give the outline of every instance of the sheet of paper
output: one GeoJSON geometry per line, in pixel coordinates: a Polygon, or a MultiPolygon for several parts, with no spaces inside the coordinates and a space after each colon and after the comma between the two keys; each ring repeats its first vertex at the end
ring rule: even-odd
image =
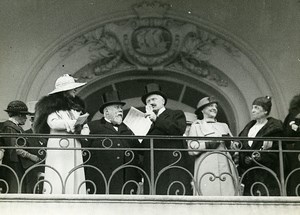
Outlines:
{"type": "MultiPolygon", "coordinates": [[[[145,113],[144,113],[137,109],[133,107],[131,107],[128,113],[123,121],[132,131],[135,135],[140,136],[145,136],[148,132],[150,128],[152,123],[150,119],[148,118],[149,117],[145,118],[145,113]]],[[[141,140],[143,139],[139,139],[139,142],[143,141],[141,140]]]]}
{"type": "Polygon", "coordinates": [[[75,126],[79,124],[81,125],[85,123],[86,123],[87,119],[89,115],[90,114],[86,113],[82,115],[80,115],[77,119],[77,120],[75,124],[75,126]]]}

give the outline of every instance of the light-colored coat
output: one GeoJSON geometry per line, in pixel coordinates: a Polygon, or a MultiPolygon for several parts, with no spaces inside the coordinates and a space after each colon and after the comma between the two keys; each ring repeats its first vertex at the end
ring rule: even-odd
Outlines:
{"type": "MultiPolygon", "coordinates": [[[[44,193],[58,194],[62,194],[62,183],[67,179],[65,190],[65,194],[77,194],[79,189],[79,194],[86,194],[86,187],[84,183],[81,186],[81,184],[85,179],[84,168],[79,168],[71,173],[73,168],[77,167],[83,163],[82,152],[81,150],[54,150],[50,148],[81,148],[81,143],[76,139],[49,138],[47,145],[47,154],[45,164],[47,165],[45,169],[45,181],[49,182],[52,186],[52,191],[48,183],[44,183],[44,193]],[[57,170],[59,174],[56,172],[57,170]],[[51,168],[47,167],[50,166],[51,168]]],[[[72,134],[74,131],[74,126],[77,119],[81,113],[74,110],[68,111],[58,111],[53,113],[48,116],[47,122],[50,128],[50,134],[58,135],[65,134],[72,134]]],[[[89,134],[89,129],[86,124],[80,134],[89,134]]]]}
{"type": "MultiPolygon", "coordinates": [[[[237,171],[229,153],[220,151],[226,149],[225,142],[223,141],[216,143],[216,141],[202,140],[189,140],[188,145],[189,149],[211,149],[215,148],[217,151],[210,152],[190,151],[189,154],[193,156],[197,156],[195,160],[194,179],[194,195],[224,196],[230,196],[238,194],[237,183],[238,185],[238,176],[237,171]]],[[[207,122],[203,120],[196,120],[192,125],[188,136],[213,137],[232,136],[227,124],[223,123],[215,122],[207,122]]]]}

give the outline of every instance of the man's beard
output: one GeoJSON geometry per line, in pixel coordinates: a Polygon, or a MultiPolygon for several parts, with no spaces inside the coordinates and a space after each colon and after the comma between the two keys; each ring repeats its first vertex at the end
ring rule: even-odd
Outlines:
{"type": "Polygon", "coordinates": [[[120,125],[121,124],[123,119],[122,116],[118,115],[116,117],[115,115],[111,121],[113,124],[117,124],[120,125]]]}

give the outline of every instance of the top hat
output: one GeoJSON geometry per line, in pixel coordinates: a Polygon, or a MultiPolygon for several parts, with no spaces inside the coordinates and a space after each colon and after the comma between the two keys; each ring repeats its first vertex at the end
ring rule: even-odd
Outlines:
{"type": "Polygon", "coordinates": [[[252,105],[257,105],[263,107],[264,110],[268,112],[266,113],[269,114],[271,110],[272,105],[271,98],[270,96],[264,96],[266,97],[261,97],[257,98],[253,101],[252,105]]]}
{"type": "Polygon", "coordinates": [[[118,91],[111,91],[107,92],[102,95],[102,99],[103,103],[100,107],[99,109],[100,113],[104,114],[103,113],[104,108],[110,105],[117,104],[123,105],[123,107],[126,103],[121,101],[119,97],[118,91]]]}
{"type": "Polygon", "coordinates": [[[6,110],[4,111],[13,113],[26,114],[26,115],[33,114],[29,112],[28,109],[27,105],[24,102],[18,100],[12,101],[11,101],[8,105],[6,110]]]}
{"type": "Polygon", "coordinates": [[[161,90],[160,86],[158,84],[154,83],[150,83],[145,86],[145,93],[141,98],[142,102],[145,104],[146,104],[146,100],[149,96],[154,94],[162,96],[165,100],[165,104],[163,105],[166,105],[167,101],[167,97],[161,90]]]}
{"type": "Polygon", "coordinates": [[[195,112],[196,115],[199,115],[202,110],[207,106],[213,103],[219,104],[218,103],[215,99],[215,98],[211,96],[212,97],[205,97],[200,100],[197,105],[197,108],[195,112]]]}
{"type": "Polygon", "coordinates": [[[52,94],[56,93],[70,90],[78,88],[86,84],[87,83],[76,83],[74,78],[71,76],[67,74],[64,74],[56,80],[55,85],[55,89],[49,93],[48,93],[49,95],[52,94]]]}

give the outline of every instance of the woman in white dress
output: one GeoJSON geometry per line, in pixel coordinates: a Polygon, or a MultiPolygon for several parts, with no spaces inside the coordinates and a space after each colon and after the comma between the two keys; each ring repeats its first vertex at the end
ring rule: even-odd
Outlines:
{"type": "MultiPolygon", "coordinates": [[[[64,75],[57,79],[54,90],[40,100],[39,101],[36,106],[36,113],[34,125],[34,129],[35,133],[43,133],[57,135],[65,135],[77,133],[85,134],[85,135],[89,134],[89,129],[87,125],[75,126],[75,123],[78,118],[84,111],[84,102],[75,95],[76,89],[86,84],[84,83],[76,83],[74,78],[69,75],[64,75]]],[[[78,139],[68,138],[49,138],[47,144],[47,150],[45,164],[44,193],[49,194],[86,194],[85,177],[84,168],[79,166],[83,164],[82,150],[75,150],[81,148],[81,144],[78,139]],[[71,148],[76,148],[73,150],[67,150],[71,148]]]]}
{"type": "MultiPolygon", "coordinates": [[[[238,195],[239,191],[237,188],[238,180],[238,176],[237,171],[229,153],[220,151],[218,150],[224,150],[230,147],[232,141],[227,141],[229,144],[224,141],[196,140],[189,140],[188,145],[189,149],[216,149],[216,151],[210,152],[190,151],[189,154],[195,157],[194,180],[194,195],[223,196],[227,196],[238,195]]],[[[215,118],[218,112],[217,105],[218,107],[217,101],[210,97],[205,97],[199,101],[195,113],[198,118],[191,126],[189,136],[210,137],[232,136],[231,131],[226,123],[217,122],[215,118]],[[199,121],[200,115],[203,115],[203,119],[199,121]]]]}

